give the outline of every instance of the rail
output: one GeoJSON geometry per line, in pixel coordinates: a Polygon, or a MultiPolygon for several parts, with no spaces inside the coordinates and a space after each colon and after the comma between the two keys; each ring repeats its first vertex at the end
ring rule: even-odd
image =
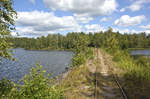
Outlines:
{"type": "MultiPolygon", "coordinates": [[[[125,91],[118,80],[117,75],[115,75],[112,71],[114,81],[115,81],[122,95],[123,99],[129,99],[125,91]]],[[[94,99],[97,99],[98,95],[97,88],[97,82],[98,84],[97,77],[98,79],[97,72],[97,67],[96,65],[95,76],[95,86],[94,99]]],[[[97,50],[97,62],[98,60],[98,48],[97,50]]],[[[109,66],[109,68],[110,68],[110,67],[109,66]]]]}

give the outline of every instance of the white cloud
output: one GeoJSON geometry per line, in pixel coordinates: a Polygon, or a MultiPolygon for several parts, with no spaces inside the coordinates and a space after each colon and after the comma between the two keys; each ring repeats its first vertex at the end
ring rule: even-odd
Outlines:
{"type": "Polygon", "coordinates": [[[113,28],[113,32],[117,32],[118,31],[123,34],[126,33],[131,34],[136,33],[140,33],[144,32],[150,34],[150,30],[139,30],[124,28],[126,29],[113,28]]]}
{"type": "Polygon", "coordinates": [[[134,2],[132,4],[126,7],[121,9],[120,11],[123,12],[127,9],[130,9],[132,11],[138,11],[144,7],[144,4],[149,3],[150,3],[150,0],[131,0],[134,2]]]}
{"type": "Polygon", "coordinates": [[[142,3],[138,3],[140,2],[138,1],[134,3],[128,7],[131,11],[137,11],[141,9],[142,8],[142,4],[141,6],[142,3]]]}
{"type": "Polygon", "coordinates": [[[29,34],[35,35],[33,34],[38,35],[43,35],[47,33],[52,33],[56,32],[55,33],[66,31],[81,31],[81,27],[74,18],[73,16],[68,16],[58,17],[54,15],[55,14],[51,12],[33,11],[31,12],[18,12],[18,19],[16,21],[17,28],[16,28],[20,35],[21,32],[21,35],[31,35],[29,34]]]}
{"type": "Polygon", "coordinates": [[[147,25],[138,26],[142,29],[143,29],[144,32],[149,33],[150,33],[150,23],[147,25]]]}
{"type": "Polygon", "coordinates": [[[125,8],[123,8],[119,10],[121,11],[119,12],[124,12],[125,10],[125,8]]]}
{"type": "MultiPolygon", "coordinates": [[[[85,25],[86,33],[93,32],[91,33],[96,32],[98,32],[103,31],[103,32],[108,30],[106,29],[102,26],[98,24],[92,24],[90,25],[85,25]]],[[[139,33],[143,32],[149,33],[150,33],[150,31],[148,32],[148,30],[146,31],[142,31],[133,29],[123,28],[125,29],[115,28],[117,27],[112,27],[113,31],[114,32],[118,32],[118,31],[123,34],[126,33],[130,34],[135,33],[139,33]]]]}
{"type": "Polygon", "coordinates": [[[109,20],[111,18],[102,17],[104,18],[100,19],[101,22],[105,22],[109,20]]]}
{"type": "Polygon", "coordinates": [[[139,27],[146,30],[150,30],[150,22],[149,24],[144,26],[145,25],[141,26],[139,27]]]}
{"type": "Polygon", "coordinates": [[[114,24],[120,26],[132,26],[140,24],[142,21],[146,20],[146,17],[143,15],[132,17],[131,17],[127,15],[122,15],[124,16],[120,16],[122,17],[120,18],[116,20],[115,20],[114,24]]]}
{"type": "Polygon", "coordinates": [[[92,17],[96,16],[109,15],[113,13],[113,12],[117,10],[117,8],[118,4],[117,4],[116,0],[43,0],[46,6],[52,9],[52,10],[56,10],[67,11],[74,13],[73,14],[85,16],[92,16],[92,17]]]}
{"type": "Polygon", "coordinates": [[[123,34],[124,33],[131,33],[129,34],[135,33],[139,33],[143,31],[138,31],[134,29],[130,29],[124,28],[126,29],[113,28],[113,32],[118,32],[118,31],[123,34]]]}
{"type": "Polygon", "coordinates": [[[85,25],[85,28],[87,33],[90,32],[96,32],[105,31],[104,27],[103,27],[98,24],[93,24],[89,25],[85,25]]]}
{"type": "Polygon", "coordinates": [[[88,23],[94,19],[91,17],[78,15],[74,14],[75,19],[80,23],[85,23],[83,24],[88,23]]]}

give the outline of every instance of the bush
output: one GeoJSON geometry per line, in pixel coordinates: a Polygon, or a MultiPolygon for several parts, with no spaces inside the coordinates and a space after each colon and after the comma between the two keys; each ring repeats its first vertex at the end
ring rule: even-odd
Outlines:
{"type": "Polygon", "coordinates": [[[94,55],[93,48],[87,48],[87,50],[85,52],[86,57],[90,59],[93,59],[94,57],[94,55]]]}
{"type": "Polygon", "coordinates": [[[145,56],[140,56],[136,59],[136,63],[143,66],[150,68],[150,58],[145,56]]]}
{"type": "Polygon", "coordinates": [[[6,96],[3,98],[15,99],[13,98],[18,99],[62,99],[63,97],[63,90],[57,86],[56,85],[52,85],[51,80],[49,78],[49,74],[47,75],[45,70],[40,69],[42,68],[42,67],[38,65],[37,64],[36,68],[32,68],[30,74],[31,75],[25,75],[25,76],[21,82],[21,86],[20,84],[16,85],[16,87],[11,85],[9,82],[5,81],[7,83],[4,85],[2,84],[3,88],[4,87],[2,92],[1,97],[4,96],[6,96]],[[6,87],[9,86],[11,87],[6,87]],[[7,91],[9,90],[10,92],[7,91]]]}
{"type": "Polygon", "coordinates": [[[80,53],[79,53],[74,56],[72,66],[78,66],[84,63],[85,63],[85,55],[80,53]]]}
{"type": "Polygon", "coordinates": [[[13,82],[11,82],[11,81],[4,78],[1,80],[0,81],[0,96],[2,97],[3,95],[3,97],[8,95],[10,92],[10,91],[14,86],[13,87],[13,82]]]}

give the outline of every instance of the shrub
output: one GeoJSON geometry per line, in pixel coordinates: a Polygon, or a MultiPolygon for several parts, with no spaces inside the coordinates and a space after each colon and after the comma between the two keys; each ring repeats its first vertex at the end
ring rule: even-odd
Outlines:
{"type": "Polygon", "coordinates": [[[3,97],[8,95],[9,94],[11,89],[14,87],[12,82],[11,81],[4,78],[1,80],[0,81],[0,96],[2,97],[3,95],[3,97]]]}
{"type": "Polygon", "coordinates": [[[87,50],[85,52],[86,57],[90,59],[93,59],[94,57],[94,55],[93,48],[87,48],[87,50]]]}
{"type": "Polygon", "coordinates": [[[85,63],[85,55],[81,53],[79,53],[74,56],[72,66],[78,66],[84,63],[85,63]]]}
{"type": "Polygon", "coordinates": [[[21,82],[22,83],[15,86],[12,86],[10,82],[8,81],[2,81],[7,83],[5,84],[0,84],[3,86],[3,90],[1,95],[2,96],[0,97],[5,96],[4,99],[7,97],[7,98],[12,99],[62,99],[63,97],[63,90],[57,86],[56,85],[52,85],[51,80],[49,78],[50,75],[49,74],[47,75],[46,71],[41,69],[42,67],[38,65],[37,64],[36,68],[32,68],[30,73],[29,75],[25,75],[25,76],[21,82]],[[10,87],[7,87],[8,86],[10,87]],[[8,92],[9,91],[11,92],[8,92]]]}

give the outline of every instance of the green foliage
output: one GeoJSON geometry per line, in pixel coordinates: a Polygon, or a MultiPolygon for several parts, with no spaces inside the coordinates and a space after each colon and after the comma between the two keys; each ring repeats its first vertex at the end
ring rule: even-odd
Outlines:
{"type": "Polygon", "coordinates": [[[123,51],[119,50],[113,53],[114,58],[113,56],[113,59],[115,61],[119,64],[117,65],[126,72],[125,75],[126,78],[131,78],[129,79],[133,78],[133,80],[136,79],[136,80],[138,79],[140,81],[144,81],[142,80],[146,81],[150,81],[150,71],[149,73],[150,65],[149,60],[148,58],[144,58],[142,57],[136,60],[131,57],[128,52],[129,51],[123,51]]]}
{"type": "Polygon", "coordinates": [[[30,73],[29,75],[25,75],[25,76],[21,82],[21,86],[20,84],[15,85],[11,84],[12,83],[6,80],[2,80],[0,84],[2,88],[2,90],[0,90],[1,96],[1,97],[5,99],[5,98],[14,99],[44,99],[42,98],[47,99],[62,99],[63,97],[63,90],[57,86],[52,84],[52,82],[49,78],[49,74],[47,75],[46,71],[41,69],[41,66],[37,65],[36,68],[32,68],[30,73]]]}
{"type": "Polygon", "coordinates": [[[1,80],[0,81],[0,96],[5,96],[3,95],[7,96],[12,88],[14,87],[12,82],[4,78],[1,80]]]}
{"type": "Polygon", "coordinates": [[[142,65],[142,66],[150,68],[150,57],[146,56],[138,56],[140,57],[136,56],[136,60],[135,58],[137,64],[142,65]]]}
{"type": "MultiPolygon", "coordinates": [[[[138,79],[140,81],[144,81],[142,80],[149,81],[150,81],[150,72],[149,74],[150,65],[149,58],[147,57],[141,57],[136,60],[131,57],[128,51],[127,49],[126,51],[127,45],[128,47],[127,41],[128,43],[127,38],[127,37],[126,33],[124,39],[117,39],[119,38],[123,38],[117,34],[114,33],[110,30],[109,29],[106,33],[107,36],[106,41],[104,45],[105,49],[113,56],[113,60],[117,62],[119,67],[124,71],[126,72],[125,74],[126,78],[131,78],[138,79]],[[125,42],[122,44],[120,44],[120,42],[125,42]],[[120,49],[125,49],[123,50],[120,49]]],[[[146,35],[143,33],[141,33],[139,37],[140,38],[144,39],[144,40],[146,39],[146,35]],[[142,38],[141,36],[142,34],[142,38]]],[[[138,36],[134,34],[133,34],[133,36],[138,36]]]]}
{"type": "Polygon", "coordinates": [[[14,26],[14,18],[16,17],[16,13],[13,8],[12,5],[12,0],[0,0],[0,57],[9,58],[11,58],[11,55],[8,49],[9,49],[11,44],[8,42],[6,36],[7,38],[10,34],[10,31],[15,29],[14,26]]]}
{"type": "Polygon", "coordinates": [[[93,48],[91,48],[87,47],[86,50],[80,50],[80,52],[76,54],[73,58],[73,61],[72,66],[78,66],[85,63],[86,59],[93,59],[94,57],[93,48]]]}
{"type": "Polygon", "coordinates": [[[1,55],[0,59],[0,61],[2,57],[3,57],[7,58],[12,59],[11,54],[9,48],[10,50],[11,46],[10,48],[11,44],[7,42],[8,41],[4,38],[1,38],[0,41],[0,57],[1,55]]]}
{"type": "Polygon", "coordinates": [[[78,53],[80,54],[77,54],[74,56],[72,66],[78,66],[84,63],[85,63],[85,58],[84,54],[78,53]]]}
{"type": "Polygon", "coordinates": [[[38,37],[37,39],[33,38],[10,38],[9,41],[13,42],[15,48],[16,47],[21,47],[26,49],[37,50],[45,49],[54,50],[58,49],[67,50],[72,50],[76,51],[85,50],[87,46],[88,47],[100,47],[118,49],[122,49],[124,50],[130,48],[150,48],[150,34],[148,35],[144,34],[146,33],[132,34],[122,34],[118,32],[113,32],[113,31],[110,27],[110,29],[104,32],[91,33],[87,34],[86,34],[82,32],[77,33],[77,32],[68,33],[66,36],[64,36],[60,34],[50,34],[46,37],[42,36],[43,37],[38,37]]]}
{"type": "Polygon", "coordinates": [[[118,50],[119,49],[119,45],[118,40],[116,37],[116,35],[112,34],[108,37],[107,38],[105,44],[105,45],[107,49],[108,50],[113,53],[113,52],[118,50]]]}
{"type": "Polygon", "coordinates": [[[85,53],[85,57],[91,59],[95,58],[94,57],[94,53],[93,49],[95,48],[92,48],[88,47],[87,49],[86,47],[85,53]]]}
{"type": "Polygon", "coordinates": [[[34,98],[33,99],[37,98],[54,99],[60,99],[62,96],[63,92],[55,86],[51,86],[50,83],[51,85],[51,81],[49,79],[49,75],[45,76],[46,75],[46,71],[45,70],[41,70],[41,66],[36,65],[38,66],[36,68],[32,68],[30,74],[31,75],[26,75],[23,80],[24,85],[22,86],[21,87],[20,91],[19,93],[20,97],[25,98],[32,98],[30,99],[34,98]]]}
{"type": "Polygon", "coordinates": [[[0,17],[0,21],[1,25],[0,23],[0,29],[2,29],[1,34],[3,35],[7,35],[7,32],[2,32],[6,30],[9,31],[10,28],[11,30],[14,29],[14,18],[16,17],[16,13],[12,6],[12,0],[0,0],[0,14],[1,12],[0,17]],[[3,34],[4,33],[6,34],[3,34]]]}

